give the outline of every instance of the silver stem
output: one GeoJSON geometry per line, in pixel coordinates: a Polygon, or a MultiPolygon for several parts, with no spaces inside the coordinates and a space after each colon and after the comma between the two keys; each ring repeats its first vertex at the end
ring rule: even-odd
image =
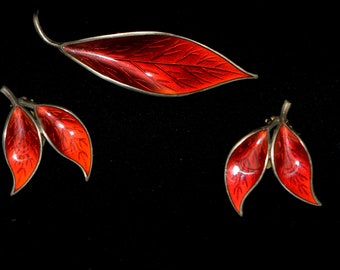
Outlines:
{"type": "Polygon", "coordinates": [[[286,122],[287,118],[287,115],[289,110],[291,106],[291,103],[287,100],[285,100],[281,110],[280,119],[280,120],[282,123],[286,122]]]}
{"type": "Polygon", "coordinates": [[[34,26],[36,30],[39,35],[44,41],[50,45],[55,46],[53,47],[58,47],[62,44],[57,42],[56,42],[47,37],[45,33],[43,32],[39,22],[38,15],[39,11],[37,11],[33,16],[33,20],[34,26]]]}
{"type": "Polygon", "coordinates": [[[2,88],[0,90],[10,101],[13,106],[18,105],[18,101],[14,94],[12,92],[8,87],[4,86],[2,86],[2,88]]]}

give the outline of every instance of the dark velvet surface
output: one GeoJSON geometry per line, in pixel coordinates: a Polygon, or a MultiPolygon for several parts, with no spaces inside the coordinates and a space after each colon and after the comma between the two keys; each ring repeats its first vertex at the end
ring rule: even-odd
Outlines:
{"type": "MultiPolygon", "coordinates": [[[[0,29],[0,86],[5,85],[18,97],[25,96],[38,102],[58,105],[73,111],[85,124],[93,140],[94,161],[90,180],[86,182],[79,167],[56,153],[48,144],[44,145],[42,160],[33,178],[20,192],[11,197],[12,177],[4,156],[0,160],[0,262],[7,266],[1,269],[14,269],[20,264],[28,267],[43,266],[47,269],[157,269],[178,269],[202,266],[209,269],[226,269],[237,266],[305,267],[320,262],[323,266],[337,259],[332,254],[337,252],[340,236],[339,185],[340,134],[338,21],[335,7],[325,4],[298,8],[286,3],[268,5],[261,2],[248,4],[196,3],[183,7],[183,3],[117,3],[113,2],[80,4],[68,8],[68,3],[11,5],[1,4],[0,29]],[[94,75],[43,41],[34,30],[32,15],[38,10],[43,31],[52,39],[61,42],[119,32],[140,31],[163,31],[186,37],[204,44],[222,54],[244,69],[259,76],[257,80],[241,80],[188,96],[171,98],[147,95],[117,86],[94,75]],[[292,102],[288,115],[289,122],[306,145],[313,161],[313,177],[314,191],[322,206],[313,206],[294,197],[279,183],[271,169],[267,169],[261,181],[245,200],[243,218],[235,212],[227,195],[224,182],[224,168],[227,156],[236,142],[250,132],[264,125],[267,118],[279,114],[284,100],[292,102]]],[[[10,102],[4,95],[0,95],[0,120],[4,125],[10,109],[10,102]]]]}

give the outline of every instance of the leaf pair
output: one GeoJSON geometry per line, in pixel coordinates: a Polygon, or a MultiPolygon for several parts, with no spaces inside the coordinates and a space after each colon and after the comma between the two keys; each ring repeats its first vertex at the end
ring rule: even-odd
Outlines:
{"type": "Polygon", "coordinates": [[[33,17],[34,26],[37,32],[45,42],[57,48],[65,55],[99,77],[123,87],[143,93],[164,96],[182,96],[206,90],[230,82],[243,79],[257,78],[258,76],[244,70],[224,56],[202,44],[187,38],[168,33],[145,31],[123,33],[93,37],[69,42],[59,43],[51,40],[45,35],[40,26],[37,12],[33,17]]]}
{"type": "Polygon", "coordinates": [[[288,124],[286,117],[291,103],[285,100],[280,117],[273,117],[267,125],[248,134],[237,143],[230,152],[225,165],[225,182],[228,195],[231,202],[237,213],[241,216],[243,215],[243,204],[246,198],[259,182],[267,168],[272,167],[275,175],[286,190],[299,199],[310,204],[319,206],[321,204],[316,197],[313,190],[312,177],[312,161],[305,145],[299,137],[288,124]],[[275,129],[271,139],[271,131],[274,127],[275,129]]]}
{"type": "Polygon", "coordinates": [[[42,155],[42,150],[45,138],[57,152],[75,163],[82,169],[86,181],[88,181],[92,166],[92,143],[88,132],[84,125],[76,115],[62,107],[44,104],[36,104],[24,98],[16,98],[12,92],[7,87],[3,86],[0,91],[9,98],[12,104],[12,108],[6,121],[3,133],[2,143],[6,160],[11,170],[13,178],[13,186],[11,194],[15,194],[23,188],[34,175],[39,165],[42,155]]]}

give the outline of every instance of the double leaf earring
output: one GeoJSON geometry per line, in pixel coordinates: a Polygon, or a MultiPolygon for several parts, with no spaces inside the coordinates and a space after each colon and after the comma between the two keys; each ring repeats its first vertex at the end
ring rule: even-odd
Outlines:
{"type": "Polygon", "coordinates": [[[48,44],[59,49],[65,55],[94,74],[119,86],[139,92],[161,96],[182,96],[210,89],[226,83],[243,79],[253,79],[259,76],[246,71],[221,54],[204,45],[190,39],[169,33],[146,31],[141,31],[122,33],[93,37],[62,43],[56,42],[47,37],[42,30],[38,18],[38,12],[33,15],[34,26],[40,37],[48,44]]]}
{"type": "Polygon", "coordinates": [[[272,167],[275,175],[285,189],[297,198],[312,205],[321,206],[314,193],[312,180],[313,176],[312,161],[309,153],[304,143],[288,123],[287,116],[288,111],[291,105],[289,101],[285,100],[280,115],[271,118],[264,127],[255,130],[244,137],[233,147],[227,159],[225,167],[225,182],[227,193],[232,204],[237,213],[241,216],[243,215],[243,204],[246,198],[260,181],[266,169],[272,167]]]}
{"type": "Polygon", "coordinates": [[[44,142],[46,141],[61,155],[77,164],[82,169],[86,181],[88,181],[93,163],[92,143],[88,132],[85,126],[75,114],[68,110],[59,106],[44,104],[37,104],[30,100],[28,100],[24,97],[16,98],[9,88],[3,86],[0,90],[11,102],[12,107],[5,124],[2,139],[2,143],[6,161],[10,168],[13,178],[13,187],[10,195],[14,195],[24,187],[34,175],[40,163],[44,142]]]}

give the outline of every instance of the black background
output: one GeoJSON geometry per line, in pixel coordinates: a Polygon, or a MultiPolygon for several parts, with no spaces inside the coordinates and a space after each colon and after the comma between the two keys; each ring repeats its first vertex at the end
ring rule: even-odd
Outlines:
{"type": "MultiPolygon", "coordinates": [[[[339,104],[338,20],[335,7],[325,3],[298,7],[284,2],[267,3],[259,2],[234,4],[224,3],[144,2],[140,3],[110,1],[102,3],[95,1],[90,3],[78,3],[72,8],[71,2],[46,4],[1,4],[0,29],[0,85],[6,85],[18,97],[25,96],[38,102],[58,105],[73,111],[83,122],[89,131],[93,142],[94,162],[90,179],[86,183],[79,167],[59,155],[48,145],[44,145],[43,156],[37,172],[28,184],[17,195],[11,196],[12,177],[4,157],[0,158],[0,263],[4,265],[1,269],[13,269],[19,264],[27,267],[44,266],[48,269],[73,267],[71,269],[125,269],[132,267],[147,269],[179,269],[183,266],[220,268],[249,265],[253,267],[274,266],[336,265],[340,233],[339,184],[340,153],[339,104]],[[129,90],[103,80],[83,68],[43,41],[35,31],[31,17],[38,9],[41,26],[51,39],[60,42],[113,33],[135,31],[163,31],[186,37],[199,42],[219,52],[247,71],[259,75],[258,79],[237,81],[185,97],[169,98],[147,95],[129,90]],[[287,98],[292,104],[287,118],[306,145],[312,158],[314,191],[322,206],[318,207],[302,202],[287,192],[276,179],[271,169],[267,170],[261,181],[244,202],[244,216],[240,217],[233,208],[226,193],[223,172],[228,153],[236,142],[251,131],[264,125],[265,119],[280,112],[282,104],[287,98]]],[[[4,124],[10,110],[10,102],[4,95],[0,95],[0,121],[4,124]]]]}

